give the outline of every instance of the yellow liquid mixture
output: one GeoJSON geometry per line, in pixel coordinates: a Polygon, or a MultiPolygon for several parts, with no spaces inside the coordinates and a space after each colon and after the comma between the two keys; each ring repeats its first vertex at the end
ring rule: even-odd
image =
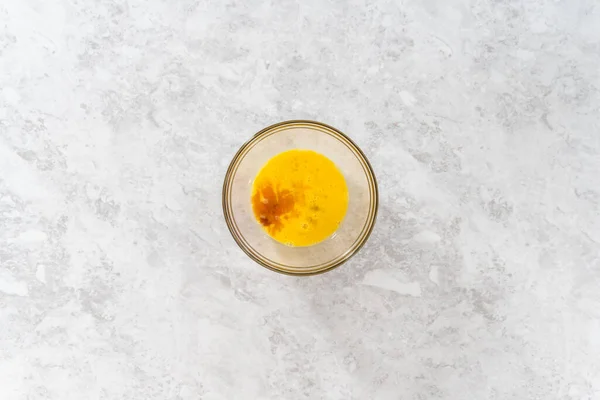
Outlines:
{"type": "Polygon", "coordinates": [[[346,214],[348,203],[348,191],[345,179],[334,163],[325,156],[310,150],[289,150],[275,156],[266,163],[255,178],[252,189],[251,202],[256,219],[270,236],[277,241],[290,246],[309,246],[324,240],[335,232],[346,214]]]}

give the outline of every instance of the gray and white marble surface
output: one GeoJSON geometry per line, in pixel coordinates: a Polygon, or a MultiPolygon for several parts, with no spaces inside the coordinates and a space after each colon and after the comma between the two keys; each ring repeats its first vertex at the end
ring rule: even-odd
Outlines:
{"type": "Polygon", "coordinates": [[[344,399],[600,399],[600,3],[595,0],[399,0],[210,1],[188,0],[0,0],[0,400],[43,399],[344,399]],[[380,184],[380,215],[371,239],[358,255],[342,267],[324,275],[298,279],[273,273],[251,262],[234,243],[221,216],[221,185],[228,163],[239,146],[262,127],[286,119],[312,119],[330,124],[351,135],[371,160],[380,184]]]}

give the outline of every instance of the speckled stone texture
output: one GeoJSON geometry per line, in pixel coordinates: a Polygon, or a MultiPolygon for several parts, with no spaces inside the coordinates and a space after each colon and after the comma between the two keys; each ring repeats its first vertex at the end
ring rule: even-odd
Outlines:
{"type": "Polygon", "coordinates": [[[600,399],[600,5],[596,0],[308,1],[0,0],[0,396],[1,400],[58,399],[210,400],[217,399],[600,399]],[[234,243],[221,216],[221,185],[227,165],[240,145],[262,127],[286,119],[311,119],[328,123],[349,134],[365,151],[377,173],[381,199],[378,222],[370,241],[352,261],[327,274],[303,279],[279,275],[253,264],[234,243]]]}

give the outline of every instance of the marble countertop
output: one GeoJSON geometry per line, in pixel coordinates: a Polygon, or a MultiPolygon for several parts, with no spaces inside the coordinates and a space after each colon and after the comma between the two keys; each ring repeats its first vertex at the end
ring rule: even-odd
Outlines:
{"type": "Polygon", "coordinates": [[[26,0],[0,2],[0,399],[52,399],[358,399],[600,399],[600,8],[595,0],[565,1],[470,0],[292,1],[26,0]],[[323,275],[299,279],[273,273],[251,262],[234,243],[221,216],[221,186],[226,168],[238,147],[260,128],[287,119],[311,119],[331,124],[351,136],[370,157],[380,185],[379,220],[367,245],[348,264],[323,275]]]}

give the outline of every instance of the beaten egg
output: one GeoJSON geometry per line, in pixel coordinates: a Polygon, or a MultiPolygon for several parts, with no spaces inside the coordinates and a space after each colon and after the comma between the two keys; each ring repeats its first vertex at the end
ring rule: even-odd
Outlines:
{"type": "Polygon", "coordinates": [[[270,236],[277,241],[290,246],[309,246],[322,241],[329,237],[337,230],[345,215],[348,207],[348,190],[344,176],[333,162],[322,154],[309,150],[289,150],[274,156],[260,170],[253,183],[251,197],[252,208],[257,221],[270,236]]]}

